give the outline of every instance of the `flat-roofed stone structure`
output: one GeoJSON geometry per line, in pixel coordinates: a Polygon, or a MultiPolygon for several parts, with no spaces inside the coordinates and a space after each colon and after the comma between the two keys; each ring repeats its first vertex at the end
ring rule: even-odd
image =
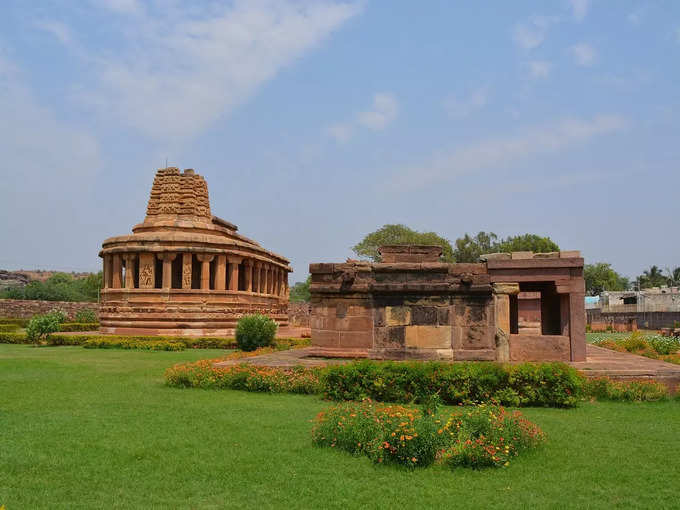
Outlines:
{"type": "Polygon", "coordinates": [[[382,263],[356,262],[310,264],[312,307],[312,354],[333,357],[368,357],[380,359],[417,359],[531,361],[548,360],[585,361],[585,329],[583,260],[576,251],[539,254],[520,252],[485,255],[479,263],[445,263],[440,261],[441,246],[385,246],[380,248],[382,263]],[[541,306],[540,333],[520,336],[518,321],[518,295],[521,291],[539,293],[541,306]]]}
{"type": "Polygon", "coordinates": [[[112,237],[105,240],[99,255],[103,260],[104,287],[101,296],[100,319],[101,331],[106,333],[187,335],[232,334],[239,317],[249,313],[262,313],[270,316],[281,325],[287,325],[288,275],[292,270],[287,259],[263,248],[256,242],[239,234],[236,226],[211,214],[207,184],[203,177],[188,169],[182,172],[177,168],[171,167],[158,170],[154,180],[144,222],[133,227],[131,235],[112,237]]]}

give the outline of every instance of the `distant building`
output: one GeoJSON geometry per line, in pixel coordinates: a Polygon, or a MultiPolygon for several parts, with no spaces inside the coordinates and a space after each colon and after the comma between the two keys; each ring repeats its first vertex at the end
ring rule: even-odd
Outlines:
{"type": "Polygon", "coordinates": [[[674,327],[676,323],[680,321],[680,287],[655,287],[638,291],[606,291],[601,294],[597,303],[586,303],[587,322],[593,330],[605,329],[609,326],[616,330],[631,330],[639,328],[648,329],[658,329],[666,327],[674,327]]]}

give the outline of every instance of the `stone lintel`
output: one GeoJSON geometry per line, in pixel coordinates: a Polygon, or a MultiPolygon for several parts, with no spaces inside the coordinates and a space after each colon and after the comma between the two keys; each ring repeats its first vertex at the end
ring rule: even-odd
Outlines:
{"type": "Polygon", "coordinates": [[[556,259],[552,258],[544,259],[534,259],[507,260],[509,259],[491,259],[487,260],[487,269],[524,269],[547,268],[581,268],[584,264],[584,258],[564,258],[556,259]]]}
{"type": "Polygon", "coordinates": [[[518,283],[493,283],[492,285],[494,294],[503,294],[512,295],[519,294],[520,290],[518,283]]]}

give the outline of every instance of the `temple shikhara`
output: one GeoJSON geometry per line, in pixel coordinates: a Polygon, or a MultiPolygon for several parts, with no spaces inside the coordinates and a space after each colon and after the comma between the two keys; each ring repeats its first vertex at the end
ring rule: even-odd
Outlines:
{"type": "Polygon", "coordinates": [[[237,233],[237,226],[211,214],[207,184],[204,178],[190,169],[182,171],[173,167],[158,170],[154,180],[144,222],[133,227],[131,235],[112,237],[105,240],[99,255],[103,260],[104,287],[101,294],[100,323],[102,332],[122,334],[157,334],[180,335],[231,334],[239,318],[247,313],[264,313],[282,325],[287,325],[288,275],[292,270],[287,259],[263,248],[256,242],[237,233]]]}
{"type": "Polygon", "coordinates": [[[517,252],[484,255],[479,263],[447,263],[439,261],[442,251],[440,246],[410,246],[394,245],[380,247],[382,262],[376,263],[355,261],[311,264],[312,340],[311,355],[331,357],[367,357],[381,359],[422,359],[510,361],[584,361],[586,357],[583,261],[578,250],[547,253],[517,252]],[[536,329],[520,328],[520,293],[533,299],[540,310],[536,329]]]}

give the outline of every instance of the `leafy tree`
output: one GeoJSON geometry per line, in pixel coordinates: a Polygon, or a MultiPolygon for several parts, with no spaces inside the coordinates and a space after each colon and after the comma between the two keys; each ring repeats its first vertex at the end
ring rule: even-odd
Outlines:
{"type": "Polygon", "coordinates": [[[514,236],[510,236],[498,243],[496,247],[498,252],[529,251],[536,253],[556,252],[560,249],[558,245],[548,237],[543,237],[538,235],[526,233],[528,234],[514,236]]]}
{"type": "Polygon", "coordinates": [[[649,269],[644,271],[638,278],[640,288],[644,288],[659,287],[668,284],[668,279],[663,273],[659,267],[653,264],[649,269]]]}
{"type": "Polygon", "coordinates": [[[482,254],[494,252],[498,237],[492,232],[487,233],[482,231],[473,237],[466,233],[462,238],[458,238],[455,242],[456,248],[454,252],[455,262],[477,262],[482,254]]]}
{"type": "Polygon", "coordinates": [[[363,240],[351,249],[361,258],[368,259],[379,263],[381,259],[378,249],[381,245],[400,244],[412,245],[416,244],[427,245],[437,245],[442,247],[442,261],[451,262],[455,260],[453,254],[453,248],[448,240],[433,232],[419,232],[401,224],[388,224],[373,232],[365,236],[363,240]]]}
{"type": "Polygon", "coordinates": [[[38,343],[45,341],[49,338],[50,334],[59,331],[61,323],[66,319],[66,315],[61,311],[55,310],[46,314],[33,316],[26,327],[26,332],[28,339],[37,344],[38,343]]]}
{"type": "Polygon", "coordinates": [[[102,273],[100,272],[95,274],[91,274],[84,278],[74,278],[73,275],[66,273],[56,273],[45,281],[33,281],[22,287],[15,287],[7,289],[0,293],[0,298],[55,301],[97,301],[99,290],[102,285],[102,273]]]}
{"type": "Polygon", "coordinates": [[[290,294],[289,298],[290,302],[309,302],[311,298],[310,290],[311,278],[310,274],[304,282],[298,282],[293,285],[290,290],[290,294]]]}
{"type": "Polygon", "coordinates": [[[680,286],[680,267],[676,267],[672,270],[667,268],[668,278],[668,285],[671,286],[680,286]]]}
{"type": "Polygon", "coordinates": [[[455,243],[456,247],[454,254],[456,262],[477,262],[481,254],[499,252],[526,251],[532,251],[536,253],[541,253],[559,251],[559,246],[548,237],[544,237],[533,234],[528,234],[512,236],[499,240],[497,235],[492,232],[487,233],[483,231],[474,236],[470,236],[467,232],[463,237],[457,239],[455,243]]]}
{"type": "Polygon", "coordinates": [[[586,289],[586,293],[590,295],[598,295],[604,291],[622,291],[627,289],[629,285],[629,280],[612,269],[609,263],[600,262],[595,264],[587,264],[584,268],[584,274],[586,289]]]}

